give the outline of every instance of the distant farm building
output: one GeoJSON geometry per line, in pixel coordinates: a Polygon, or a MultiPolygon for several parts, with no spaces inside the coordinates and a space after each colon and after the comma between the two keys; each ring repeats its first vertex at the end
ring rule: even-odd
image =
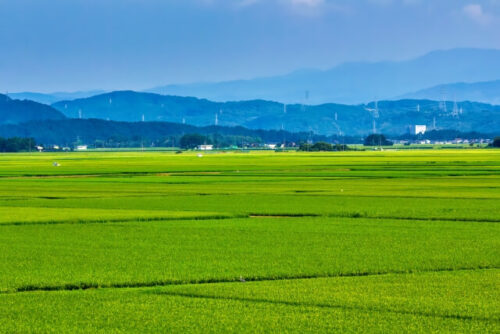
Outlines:
{"type": "Polygon", "coordinates": [[[416,135],[421,134],[425,134],[426,130],[427,130],[427,126],[425,125],[415,125],[413,128],[414,132],[412,133],[416,135]]]}
{"type": "Polygon", "coordinates": [[[78,145],[76,148],[76,150],[81,151],[87,150],[88,148],[88,146],[86,145],[78,145]]]}
{"type": "Polygon", "coordinates": [[[213,150],[213,145],[198,145],[197,149],[203,151],[208,151],[213,150]]]}

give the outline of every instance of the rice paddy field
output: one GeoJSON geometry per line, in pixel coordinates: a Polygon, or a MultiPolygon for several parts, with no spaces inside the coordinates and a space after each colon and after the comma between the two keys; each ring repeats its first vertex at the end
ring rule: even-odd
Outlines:
{"type": "Polygon", "coordinates": [[[0,333],[147,333],[163,332],[196,333],[286,332],[297,333],[340,332],[427,332],[500,333],[500,149],[374,151],[368,152],[301,153],[297,152],[230,152],[205,154],[164,152],[99,152],[0,154],[0,333]]]}

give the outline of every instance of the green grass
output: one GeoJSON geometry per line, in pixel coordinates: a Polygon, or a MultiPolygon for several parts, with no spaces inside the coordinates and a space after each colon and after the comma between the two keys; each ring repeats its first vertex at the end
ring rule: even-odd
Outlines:
{"type": "Polygon", "coordinates": [[[0,332],[331,332],[495,332],[499,331],[500,207],[500,149],[311,153],[290,152],[210,153],[198,158],[195,153],[147,152],[92,152],[0,155],[0,332]],[[56,160],[61,167],[51,166],[56,160]]]}

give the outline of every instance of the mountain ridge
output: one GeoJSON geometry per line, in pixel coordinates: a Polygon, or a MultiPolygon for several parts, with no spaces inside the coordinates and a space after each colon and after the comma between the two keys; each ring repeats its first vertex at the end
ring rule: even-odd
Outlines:
{"type": "Polygon", "coordinates": [[[447,97],[452,100],[461,101],[470,101],[487,103],[495,105],[500,105],[500,80],[492,80],[494,81],[472,82],[461,82],[438,85],[414,92],[405,94],[397,98],[421,99],[424,98],[434,100],[440,100],[447,97]]]}
{"type": "MultiPolygon", "coordinates": [[[[287,103],[316,104],[333,102],[345,104],[360,104],[379,99],[380,100],[407,98],[430,98],[434,100],[442,100],[435,95],[410,95],[439,85],[448,85],[463,82],[469,83],[500,80],[500,49],[455,48],[446,50],[436,50],[411,59],[392,61],[387,60],[371,62],[363,61],[342,63],[329,69],[321,69],[305,68],[278,75],[236,80],[165,85],[139,91],[170,95],[204,98],[220,102],[262,99],[287,103]]],[[[29,99],[40,103],[51,104],[61,101],[89,97],[107,92],[100,90],[91,91],[42,93],[30,92],[10,93],[9,96],[19,99],[29,99]]],[[[500,99],[496,94],[494,99],[480,99],[481,102],[498,103],[500,99]]],[[[453,96],[447,98],[452,100],[453,96]]]]}
{"type": "Polygon", "coordinates": [[[366,135],[373,131],[373,120],[377,131],[393,134],[405,133],[413,125],[420,124],[438,128],[455,129],[461,131],[500,132],[500,107],[483,103],[467,102],[454,103],[425,100],[406,100],[373,102],[357,105],[328,104],[312,105],[290,104],[285,105],[279,102],[260,100],[229,102],[217,102],[192,97],[170,96],[130,91],[119,91],[72,101],[61,101],[52,106],[70,118],[97,118],[118,121],[164,121],[189,124],[197,126],[207,126],[216,124],[224,126],[242,126],[252,129],[278,130],[283,129],[295,132],[303,131],[326,135],[366,135]]]}
{"type": "Polygon", "coordinates": [[[150,88],[147,92],[184,96],[194,96],[222,102],[232,100],[250,100],[258,98],[289,103],[309,103],[316,104],[334,101],[338,103],[351,104],[365,103],[377,99],[387,99],[441,84],[463,81],[472,82],[498,80],[500,76],[500,50],[490,49],[460,48],[433,51],[411,60],[371,62],[352,62],[344,63],[327,70],[319,70],[295,71],[288,74],[251,79],[204,83],[196,83],[181,85],[169,85],[150,88]]]}
{"type": "Polygon", "coordinates": [[[36,102],[50,105],[59,101],[64,100],[73,100],[73,99],[89,97],[105,93],[107,91],[99,90],[92,90],[88,91],[66,92],[41,93],[37,92],[22,92],[10,93],[6,94],[12,99],[25,100],[30,100],[36,102]]]}
{"type": "Polygon", "coordinates": [[[59,120],[67,118],[63,114],[52,107],[47,105],[28,100],[20,100],[12,99],[6,95],[0,94],[0,124],[16,124],[34,120],[46,120],[50,119],[55,120],[59,120]]]}

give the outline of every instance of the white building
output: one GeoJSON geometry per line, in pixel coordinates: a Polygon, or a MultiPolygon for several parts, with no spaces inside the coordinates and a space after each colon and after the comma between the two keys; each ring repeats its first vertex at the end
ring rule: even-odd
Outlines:
{"type": "Polygon", "coordinates": [[[199,145],[198,148],[198,150],[207,151],[213,150],[213,145],[199,145]]]}
{"type": "Polygon", "coordinates": [[[427,128],[426,125],[415,125],[414,128],[414,134],[416,135],[421,134],[425,134],[427,128]]]}
{"type": "Polygon", "coordinates": [[[88,146],[86,145],[78,145],[76,148],[76,150],[80,151],[87,150],[88,148],[88,146]]]}

